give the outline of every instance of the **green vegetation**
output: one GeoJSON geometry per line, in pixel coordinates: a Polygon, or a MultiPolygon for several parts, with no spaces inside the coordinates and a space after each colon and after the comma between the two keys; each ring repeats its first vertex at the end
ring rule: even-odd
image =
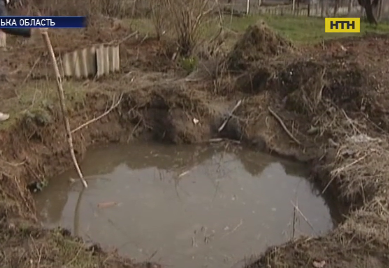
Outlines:
{"type": "MultiPolygon", "coordinates": [[[[27,83],[23,84],[14,92],[16,97],[8,99],[2,106],[3,111],[6,111],[12,115],[9,120],[5,121],[0,124],[0,130],[8,128],[13,125],[23,117],[26,119],[37,120],[42,124],[50,123],[50,117],[47,111],[53,111],[54,106],[57,105],[58,94],[56,88],[56,83],[53,81],[48,81],[34,80],[27,83]]],[[[85,94],[88,89],[79,82],[64,82],[63,87],[70,112],[74,107],[83,105],[85,100],[85,94]]]]}
{"type": "Polygon", "coordinates": [[[180,60],[180,64],[183,69],[189,74],[190,73],[196,69],[198,65],[198,60],[196,58],[192,57],[185,57],[180,60]]]}
{"type": "Polygon", "coordinates": [[[295,42],[306,43],[312,43],[327,39],[339,38],[349,36],[356,36],[370,32],[379,33],[389,33],[389,24],[381,24],[377,26],[373,26],[365,22],[361,22],[361,33],[356,34],[348,33],[324,33],[324,18],[318,18],[298,16],[248,16],[250,17],[236,18],[226,23],[226,26],[233,30],[240,32],[244,30],[248,25],[254,24],[261,19],[267,23],[272,28],[289,39],[295,42]]]}
{"type": "MultiPolygon", "coordinates": [[[[340,38],[350,36],[357,36],[369,33],[389,33],[389,24],[383,23],[376,26],[371,25],[366,22],[361,22],[361,33],[356,34],[350,33],[324,33],[324,19],[320,18],[299,16],[271,16],[257,15],[239,18],[235,17],[230,18],[229,16],[224,17],[224,26],[231,30],[240,33],[244,31],[248,26],[256,23],[261,20],[262,20],[275,30],[287,38],[298,43],[312,43],[319,42],[325,39],[329,39],[340,38]]],[[[151,21],[147,19],[130,20],[133,28],[143,33],[153,34],[154,28],[151,21]]],[[[216,21],[211,21],[203,28],[203,37],[210,38],[217,32],[218,22],[216,21]]]]}

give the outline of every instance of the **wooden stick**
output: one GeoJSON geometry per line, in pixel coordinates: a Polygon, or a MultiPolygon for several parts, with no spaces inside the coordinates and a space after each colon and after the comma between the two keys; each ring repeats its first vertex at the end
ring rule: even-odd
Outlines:
{"type": "Polygon", "coordinates": [[[312,230],[312,231],[316,233],[316,232],[313,226],[301,211],[298,207],[299,206],[295,205],[291,200],[291,202],[297,212],[299,212],[299,213],[307,224],[309,225],[312,230]]]}
{"type": "Polygon", "coordinates": [[[225,127],[233,115],[233,114],[238,107],[242,104],[242,100],[239,100],[237,103],[229,113],[227,117],[219,128],[218,131],[219,132],[221,132],[225,127]]]}
{"type": "Polygon", "coordinates": [[[293,136],[293,135],[288,129],[285,125],[281,118],[269,107],[268,108],[269,112],[274,116],[285,131],[291,139],[297,143],[297,144],[302,145],[302,143],[293,136]]]}
{"type": "MultiPolygon", "coordinates": [[[[296,213],[296,209],[297,205],[296,206],[294,206],[293,214],[292,231],[292,239],[296,238],[295,237],[295,231],[296,231],[295,227],[297,218],[296,215],[297,217],[296,213]]],[[[295,203],[297,204],[297,202],[295,203]]]]}
{"type": "Polygon", "coordinates": [[[65,97],[63,88],[62,84],[62,80],[56,60],[52,45],[49,37],[47,32],[41,32],[42,36],[47,49],[51,58],[54,70],[56,76],[57,88],[60,104],[64,124],[67,135],[67,139],[69,146],[72,159],[75,167],[80,179],[86,189],[88,187],[87,182],[84,180],[83,175],[77,161],[74,150],[72,136],[69,122],[65,102],[65,97]]]}
{"type": "Polygon", "coordinates": [[[90,120],[76,128],[71,131],[71,133],[73,133],[83,128],[96,121],[97,121],[107,115],[114,109],[119,105],[122,99],[123,94],[122,93],[119,97],[118,101],[115,103],[113,98],[113,101],[111,107],[109,109],[99,116],[90,120]]]}

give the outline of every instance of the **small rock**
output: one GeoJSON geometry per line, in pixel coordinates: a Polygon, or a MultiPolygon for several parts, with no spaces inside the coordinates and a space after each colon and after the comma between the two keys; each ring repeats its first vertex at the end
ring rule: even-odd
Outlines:
{"type": "Polygon", "coordinates": [[[321,261],[313,261],[313,267],[318,268],[323,268],[326,264],[327,263],[323,260],[321,261]]]}
{"type": "Polygon", "coordinates": [[[95,253],[99,252],[103,251],[102,250],[99,244],[88,241],[89,242],[85,242],[84,246],[87,251],[91,251],[95,253]]]}

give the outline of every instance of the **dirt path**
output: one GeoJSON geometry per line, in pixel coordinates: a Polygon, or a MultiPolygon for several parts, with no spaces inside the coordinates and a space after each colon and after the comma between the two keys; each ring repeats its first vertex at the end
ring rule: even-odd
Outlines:
{"type": "MultiPolygon", "coordinates": [[[[123,99],[118,108],[102,119],[75,133],[75,148],[80,159],[89,145],[104,142],[127,142],[133,139],[150,139],[172,143],[206,143],[210,138],[221,137],[240,140],[247,145],[312,163],[312,178],[350,210],[347,219],[336,229],[325,236],[317,238],[304,238],[271,248],[247,267],[340,267],[344,268],[367,267],[385,267],[388,260],[389,235],[387,231],[388,203],[386,192],[389,188],[387,164],[389,157],[387,103],[389,36],[372,36],[326,43],[321,47],[296,48],[267,29],[252,27],[226,59],[225,72],[214,81],[205,79],[200,82],[187,82],[172,72],[172,64],[162,52],[164,47],[153,40],[142,42],[130,41],[121,45],[123,73],[117,76],[93,82],[66,82],[66,91],[73,129],[104,112],[114,97],[123,94],[123,99]],[[228,112],[238,100],[244,100],[222,132],[217,130],[228,112]]],[[[0,267],[152,267],[157,264],[135,264],[112,253],[106,253],[96,245],[71,237],[66,230],[44,230],[36,224],[34,202],[26,186],[41,181],[70,167],[71,163],[58,111],[53,81],[46,56],[37,43],[23,55],[16,49],[1,55],[1,59],[9,73],[0,87],[2,97],[1,109],[12,112],[12,119],[0,126],[1,156],[0,161],[2,173],[0,180],[0,242],[3,246],[0,252],[0,267]]],[[[89,39],[73,43],[73,48],[98,41],[89,39]]],[[[64,46],[59,32],[52,43],[64,46]]]]}

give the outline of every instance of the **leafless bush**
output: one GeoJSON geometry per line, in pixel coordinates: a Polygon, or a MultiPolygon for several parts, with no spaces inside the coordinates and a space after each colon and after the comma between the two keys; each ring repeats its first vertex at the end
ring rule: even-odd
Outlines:
{"type": "Polygon", "coordinates": [[[201,27],[209,19],[217,4],[217,0],[190,0],[186,1],[178,0],[158,0],[160,1],[153,1],[159,5],[152,7],[153,13],[153,19],[154,25],[157,31],[157,35],[161,33],[162,25],[168,25],[172,30],[178,46],[178,50],[180,54],[186,56],[190,55],[197,44],[199,40],[201,32],[201,27]]]}
{"type": "Polygon", "coordinates": [[[159,41],[164,32],[164,28],[167,27],[166,23],[165,23],[168,17],[166,5],[164,7],[165,1],[157,0],[152,0],[150,10],[151,8],[151,17],[155,32],[159,41]]]}
{"type": "Polygon", "coordinates": [[[100,12],[104,15],[106,15],[112,17],[116,17],[120,18],[125,17],[131,17],[134,15],[137,1],[133,1],[117,0],[114,1],[110,0],[95,0],[93,1],[98,2],[97,5],[100,9],[100,12]]]}

